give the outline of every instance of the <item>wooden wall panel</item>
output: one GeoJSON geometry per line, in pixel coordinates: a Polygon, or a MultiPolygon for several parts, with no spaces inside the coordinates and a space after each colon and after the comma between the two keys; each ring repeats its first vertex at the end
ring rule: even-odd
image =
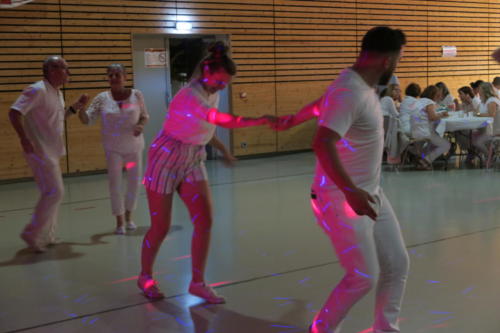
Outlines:
{"type": "MultiPolygon", "coordinates": [[[[68,60],[72,73],[72,81],[63,89],[68,103],[84,91],[93,95],[108,88],[104,75],[106,66],[112,62],[122,62],[131,72],[132,66],[131,40],[134,33],[179,34],[174,30],[176,18],[192,22],[194,34],[226,34],[230,36],[233,57],[238,65],[239,72],[232,85],[232,111],[236,114],[250,116],[269,114],[281,115],[295,112],[308,102],[319,96],[342,69],[352,64],[358,52],[360,39],[369,28],[382,24],[402,28],[408,36],[408,43],[397,71],[403,90],[409,82],[417,82],[424,88],[427,84],[445,81],[455,95],[457,88],[477,79],[489,80],[500,75],[500,66],[490,59],[489,55],[500,43],[500,0],[439,1],[423,0],[396,0],[384,3],[377,0],[185,0],[171,1],[132,0],[38,0],[25,6],[0,11],[0,105],[6,111],[24,87],[40,79],[42,61],[48,54],[61,54],[68,60]],[[442,45],[458,46],[458,56],[454,58],[441,58],[442,45]],[[239,98],[242,91],[247,93],[247,99],[239,98]]],[[[237,156],[307,149],[314,131],[314,123],[310,122],[287,132],[276,133],[264,128],[239,129],[232,133],[232,149],[237,156]]],[[[100,140],[99,127],[85,127],[72,117],[67,124],[68,161],[64,166],[64,172],[88,171],[105,168],[100,140]]],[[[3,158],[0,164],[0,179],[22,178],[29,174],[19,148],[16,136],[5,116],[0,121],[0,134],[4,135],[0,147],[3,158]]]]}

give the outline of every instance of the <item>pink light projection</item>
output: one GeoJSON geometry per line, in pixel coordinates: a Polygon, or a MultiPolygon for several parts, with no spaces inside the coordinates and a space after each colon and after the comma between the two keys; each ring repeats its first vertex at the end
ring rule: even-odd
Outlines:
{"type": "Polygon", "coordinates": [[[127,170],[129,170],[135,167],[136,167],[137,163],[135,162],[127,162],[125,166],[127,170]]]}

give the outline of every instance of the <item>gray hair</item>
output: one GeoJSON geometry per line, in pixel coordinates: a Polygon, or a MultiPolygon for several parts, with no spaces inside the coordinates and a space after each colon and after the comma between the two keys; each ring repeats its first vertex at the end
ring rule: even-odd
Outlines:
{"type": "Polygon", "coordinates": [[[43,63],[43,74],[45,78],[47,78],[49,70],[50,69],[53,67],[57,67],[58,66],[58,62],[61,61],[62,57],[57,55],[51,55],[46,58],[43,63]]]}
{"type": "Polygon", "coordinates": [[[126,69],[124,65],[120,63],[112,63],[114,64],[110,64],[107,68],[107,73],[108,73],[113,70],[118,70],[122,72],[125,76],[127,74],[126,69]]]}

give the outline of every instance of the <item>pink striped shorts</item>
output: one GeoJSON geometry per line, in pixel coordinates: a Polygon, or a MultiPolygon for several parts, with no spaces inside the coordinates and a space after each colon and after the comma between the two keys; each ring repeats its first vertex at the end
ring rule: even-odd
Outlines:
{"type": "Polygon", "coordinates": [[[207,172],[205,166],[206,154],[205,145],[195,145],[184,143],[173,137],[167,134],[162,132],[153,142],[150,147],[148,153],[147,165],[143,183],[146,188],[151,191],[162,194],[167,194],[175,192],[182,182],[192,182],[208,180],[207,172]]]}

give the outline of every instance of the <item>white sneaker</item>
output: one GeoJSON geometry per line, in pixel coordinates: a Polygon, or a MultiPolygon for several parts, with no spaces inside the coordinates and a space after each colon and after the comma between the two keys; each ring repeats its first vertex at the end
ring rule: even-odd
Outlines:
{"type": "Polygon", "coordinates": [[[25,233],[21,233],[20,236],[23,241],[28,245],[28,247],[36,253],[43,253],[47,251],[47,247],[46,246],[42,246],[38,244],[25,233]]]}
{"type": "Polygon", "coordinates": [[[206,285],[204,282],[198,283],[191,282],[189,288],[189,293],[190,293],[195,296],[199,297],[206,300],[208,303],[213,304],[222,304],[226,302],[225,298],[221,296],[218,295],[211,287],[206,285]]]}
{"type": "Polygon", "coordinates": [[[114,233],[117,235],[123,235],[127,232],[126,231],[124,226],[119,226],[118,228],[117,226],[114,233]]]}
{"type": "Polygon", "coordinates": [[[126,229],[129,230],[133,230],[137,229],[137,225],[132,221],[127,221],[126,224],[126,229]]]}

